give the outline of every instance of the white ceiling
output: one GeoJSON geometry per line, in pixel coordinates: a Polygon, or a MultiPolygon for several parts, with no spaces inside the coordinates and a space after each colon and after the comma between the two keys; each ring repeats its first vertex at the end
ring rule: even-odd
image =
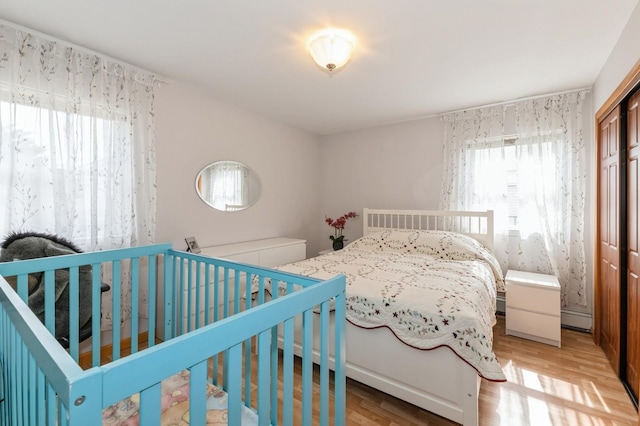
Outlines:
{"type": "Polygon", "coordinates": [[[3,0],[0,4],[0,18],[60,38],[151,71],[169,80],[185,82],[211,94],[213,98],[317,134],[330,134],[419,118],[458,109],[590,86],[591,87],[639,0],[210,0],[3,0]],[[315,31],[329,26],[350,29],[359,40],[352,60],[344,69],[330,77],[315,65],[305,49],[307,38],[315,31]]]}

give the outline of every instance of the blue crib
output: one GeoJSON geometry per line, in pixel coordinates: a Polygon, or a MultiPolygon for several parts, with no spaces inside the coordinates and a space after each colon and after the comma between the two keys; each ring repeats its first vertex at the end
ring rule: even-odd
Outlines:
{"type": "Polygon", "coordinates": [[[163,416],[162,387],[166,380],[187,370],[189,376],[188,417],[194,425],[205,424],[209,408],[206,390],[212,385],[226,393],[226,417],[229,425],[241,425],[248,409],[259,425],[328,424],[345,424],[345,277],[340,276],[324,281],[175,250],[168,244],[163,244],[4,263],[0,263],[0,422],[3,426],[40,425],[81,426],[103,424],[103,411],[136,394],[140,425],[159,425],[163,416]],[[65,350],[53,336],[55,326],[53,284],[56,269],[69,269],[70,300],[78,300],[78,267],[91,265],[93,284],[91,342],[78,342],[78,304],[71,303],[69,349],[65,350]],[[28,296],[28,274],[44,272],[45,304],[44,325],[24,303],[28,296]],[[102,296],[112,298],[113,331],[100,331],[100,284],[103,280],[111,285],[111,291],[102,296]],[[121,290],[125,283],[131,290],[131,321],[120,318],[121,290]],[[313,348],[313,324],[321,330],[321,346],[313,348]],[[17,277],[15,290],[3,277],[17,277]],[[91,361],[83,370],[79,364],[81,357],[91,361]],[[294,323],[303,323],[303,332],[294,331],[294,323]],[[147,288],[147,298],[139,298],[141,288],[147,288]]]}

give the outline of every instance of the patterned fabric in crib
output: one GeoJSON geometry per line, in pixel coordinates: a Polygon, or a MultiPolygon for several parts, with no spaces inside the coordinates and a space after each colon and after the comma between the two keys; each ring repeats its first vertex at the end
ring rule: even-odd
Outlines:
{"type": "MultiPolygon", "coordinates": [[[[189,373],[186,369],[163,381],[161,385],[161,426],[181,426],[190,424],[189,411],[189,373]]],[[[103,410],[103,426],[139,426],[139,394],[135,394],[103,410]]],[[[227,404],[227,394],[222,390],[211,384],[207,384],[207,401],[206,426],[228,425],[227,404]]],[[[257,415],[249,409],[242,406],[242,426],[258,425],[257,415]]]]}

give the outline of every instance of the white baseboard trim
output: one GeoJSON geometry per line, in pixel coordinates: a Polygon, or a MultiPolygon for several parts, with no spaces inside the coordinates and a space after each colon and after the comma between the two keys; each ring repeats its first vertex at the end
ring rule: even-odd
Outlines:
{"type": "Polygon", "coordinates": [[[592,328],[593,324],[593,319],[591,314],[572,311],[561,310],[561,324],[566,327],[586,332],[591,333],[592,328]]]}
{"type": "MultiPolygon", "coordinates": [[[[561,310],[561,326],[585,332],[591,332],[593,323],[591,314],[572,311],[561,310]]],[[[497,305],[496,312],[504,315],[506,311],[505,306],[505,297],[501,295],[497,297],[497,305]]]]}

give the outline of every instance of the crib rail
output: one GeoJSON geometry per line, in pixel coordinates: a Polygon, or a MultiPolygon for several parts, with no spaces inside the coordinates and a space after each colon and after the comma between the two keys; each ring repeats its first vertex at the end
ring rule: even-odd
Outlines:
{"type": "MultiPolygon", "coordinates": [[[[111,344],[110,359],[118,359],[121,355],[120,343],[123,336],[128,337],[133,352],[137,351],[139,332],[147,330],[147,316],[152,325],[155,320],[155,305],[139,300],[141,286],[147,287],[149,282],[156,282],[156,259],[171,249],[171,244],[160,244],[150,246],[136,247],[51,257],[13,262],[0,263],[0,277],[16,277],[17,285],[16,291],[23,301],[28,302],[28,275],[42,273],[45,287],[44,324],[51,334],[55,334],[55,287],[56,271],[69,270],[69,299],[78,301],[81,267],[90,267],[92,280],[91,319],[92,337],[90,342],[91,366],[97,366],[103,363],[101,347],[111,344]],[[107,333],[101,332],[101,297],[100,284],[103,279],[108,279],[111,288],[107,295],[111,300],[112,323],[116,325],[107,333]],[[125,280],[130,288],[131,300],[130,307],[133,320],[121,328],[121,290],[125,280]],[[150,308],[143,321],[138,320],[140,307],[150,308]]],[[[79,338],[79,303],[69,303],[69,351],[74,360],[78,361],[81,349],[79,338]]],[[[155,341],[155,330],[152,326],[148,332],[148,340],[152,345],[155,341]]],[[[150,300],[155,300],[156,292],[155,286],[149,286],[148,290],[150,300]]]]}
{"type": "MultiPolygon", "coordinates": [[[[213,383],[228,392],[229,424],[240,424],[240,407],[244,405],[257,413],[261,424],[293,424],[295,419],[303,418],[303,424],[311,424],[313,411],[320,412],[320,424],[342,424],[345,416],[345,318],[344,276],[323,281],[253,266],[172,250],[170,245],[157,245],[0,264],[0,425],[38,424],[50,425],[100,424],[102,409],[135,393],[140,393],[140,420],[142,425],[159,425],[160,407],[160,382],[181,370],[190,370],[192,397],[189,414],[195,424],[204,423],[205,405],[204,383],[213,383]],[[109,272],[114,325],[120,324],[120,294],[124,284],[131,289],[131,321],[125,328],[115,327],[107,335],[111,341],[110,363],[100,355],[106,331],[100,332],[100,294],[94,290],[92,305],[93,335],[91,339],[92,367],[83,371],[77,364],[81,348],[76,331],[71,333],[68,353],[60,346],[54,336],[53,296],[45,297],[44,325],[25,303],[28,297],[28,274],[43,271],[46,291],[51,291],[57,269],[69,270],[71,299],[78,296],[78,270],[85,265],[91,265],[94,288],[103,279],[105,269],[109,272]],[[294,354],[299,352],[299,345],[294,346],[292,335],[295,321],[304,321],[306,332],[302,342],[301,379],[294,374],[294,354]],[[313,321],[320,321],[323,337],[321,348],[313,349],[313,321]],[[149,333],[148,349],[139,351],[137,336],[141,332],[149,333]],[[294,406],[294,388],[304,390],[299,413],[294,406]],[[119,345],[122,336],[131,336],[130,356],[119,345]],[[15,291],[2,277],[17,276],[15,291]],[[138,297],[139,289],[147,286],[147,297],[138,297]],[[314,355],[319,365],[314,379],[314,355]],[[165,341],[156,345],[156,335],[165,341]]],[[[77,306],[71,303],[71,322],[77,326],[77,306]]]]}
{"type": "MultiPolygon", "coordinates": [[[[66,425],[68,415],[72,410],[78,419],[101,410],[101,373],[95,369],[83,371],[4,279],[0,278],[0,425],[66,425]],[[91,398],[84,397],[91,394],[91,398]]],[[[80,421],[67,423],[80,425],[80,421]]]]}

